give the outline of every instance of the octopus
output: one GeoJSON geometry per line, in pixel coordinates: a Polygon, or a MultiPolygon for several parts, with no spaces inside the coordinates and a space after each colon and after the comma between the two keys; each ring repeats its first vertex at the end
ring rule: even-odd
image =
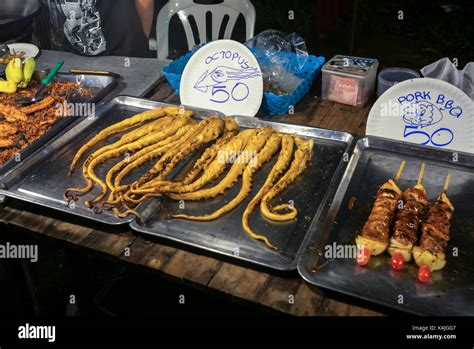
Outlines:
{"type": "MultiPolygon", "coordinates": [[[[76,154],[70,166],[68,174],[71,175],[74,171],[83,155],[91,148],[98,143],[113,135],[130,129],[142,123],[169,115],[177,115],[181,112],[179,107],[162,107],[146,111],[124,120],[118,123],[116,123],[104,129],[83,145],[76,154]]],[[[185,114],[190,117],[193,113],[189,111],[185,111],[185,114]]]]}
{"type": "Polygon", "coordinates": [[[182,193],[193,192],[202,188],[207,184],[218,178],[226,169],[230,163],[232,154],[237,154],[243,150],[257,131],[253,129],[249,129],[241,132],[217,149],[216,155],[212,161],[209,164],[201,177],[190,183],[182,186],[175,186],[172,182],[158,181],[151,181],[140,186],[132,187],[132,193],[139,194],[144,194],[170,192],[182,193]]]}
{"type": "Polygon", "coordinates": [[[82,175],[86,181],[85,187],[66,189],[65,198],[77,200],[75,194],[85,194],[98,187],[98,195],[84,202],[85,206],[93,209],[98,213],[105,209],[112,210],[117,217],[140,216],[136,209],[138,204],[153,197],[165,196],[171,199],[195,201],[212,199],[223,194],[240,182],[239,192],[224,205],[212,212],[197,216],[181,213],[172,214],[172,218],[199,221],[214,220],[234,210],[246,200],[252,190],[256,173],[277,154],[277,159],[266,178],[264,183],[246,207],[242,217],[243,230],[253,239],[262,241],[269,247],[276,250],[267,237],[254,233],[249,225],[251,214],[259,204],[263,216],[272,220],[283,221],[294,219],[298,211],[288,204],[272,206],[272,201],[307,168],[312,153],[312,141],[279,132],[270,127],[241,130],[233,118],[209,117],[198,122],[192,118],[192,112],[174,107],[164,107],[142,113],[112,125],[99,132],[82,146],[71,163],[69,170],[71,176],[84,154],[89,153],[82,165],[82,175]],[[176,168],[189,158],[196,159],[185,166],[176,179],[171,176],[176,168]],[[122,134],[118,140],[93,150],[96,145],[117,134],[122,134]],[[104,176],[100,176],[99,167],[112,163],[104,176]],[[128,179],[136,172],[143,174],[135,180],[128,179]]]}
{"type": "MultiPolygon", "coordinates": [[[[167,175],[171,172],[175,165],[187,156],[206,144],[214,140],[220,136],[223,131],[224,123],[222,120],[216,117],[211,117],[201,122],[185,134],[176,146],[167,151],[155,164],[151,169],[136,182],[138,185],[156,177],[159,179],[165,179],[167,175]]],[[[137,199],[132,198],[128,192],[124,196],[127,201],[132,203],[137,204],[149,197],[147,196],[137,199]]]]}
{"type": "Polygon", "coordinates": [[[106,194],[103,192],[107,189],[106,185],[96,174],[94,169],[100,164],[105,162],[110,159],[119,157],[124,154],[139,150],[147,146],[165,139],[175,133],[182,126],[192,121],[187,115],[178,118],[176,122],[169,127],[165,127],[161,130],[127,144],[122,145],[114,149],[108,150],[102,153],[99,149],[100,155],[94,156],[90,162],[86,161],[83,166],[83,175],[87,182],[86,186],[81,188],[70,188],[66,190],[65,196],[68,197],[71,192],[86,194],[94,188],[94,181],[101,186],[102,190],[101,194],[92,201],[86,201],[86,206],[90,207],[102,197],[106,194]]]}
{"type": "Polygon", "coordinates": [[[237,157],[232,166],[224,178],[217,184],[211,187],[192,192],[179,194],[167,194],[172,198],[176,200],[189,200],[193,201],[205,199],[213,198],[223,193],[228,189],[234,186],[243,172],[248,163],[256,161],[254,160],[255,154],[261,150],[265,145],[267,141],[274,131],[273,129],[269,128],[255,130],[254,136],[249,141],[243,152],[237,157]]]}
{"type": "Polygon", "coordinates": [[[192,216],[184,214],[179,214],[172,216],[175,218],[182,218],[190,220],[205,221],[216,219],[221,216],[221,215],[234,209],[247,197],[251,189],[252,178],[255,172],[259,170],[264,164],[270,160],[280,147],[282,135],[277,133],[271,135],[263,148],[256,156],[256,162],[251,161],[247,164],[242,175],[242,185],[240,190],[236,197],[234,198],[228,203],[221,208],[209,214],[201,216],[192,216]]]}
{"type": "Polygon", "coordinates": [[[297,146],[297,150],[295,152],[294,158],[288,170],[280,179],[263,197],[260,204],[261,213],[267,218],[272,220],[283,221],[294,219],[297,214],[297,209],[287,204],[278,205],[272,208],[270,204],[271,200],[293,182],[300,174],[304,172],[311,157],[311,153],[313,144],[313,140],[303,140],[302,138],[295,136],[295,142],[297,146]],[[282,214],[277,212],[279,212],[283,210],[289,210],[290,212],[282,214]]]}
{"type": "Polygon", "coordinates": [[[254,239],[263,241],[268,246],[271,248],[276,249],[269,241],[267,237],[255,233],[249,226],[249,219],[255,207],[259,204],[262,199],[274,185],[282,173],[286,171],[292,159],[295,141],[293,136],[289,135],[283,135],[281,142],[281,149],[277,160],[270,172],[261,188],[255,196],[249,203],[244,211],[242,218],[242,224],[246,233],[254,239]]]}
{"type": "Polygon", "coordinates": [[[239,128],[235,121],[228,117],[224,119],[224,136],[220,138],[213,144],[204,150],[203,154],[200,157],[195,163],[190,171],[188,172],[183,180],[174,182],[172,181],[160,180],[160,179],[152,181],[154,189],[145,190],[142,194],[151,194],[159,188],[160,191],[176,191],[180,188],[193,182],[203,170],[207,168],[217,156],[219,151],[237,135],[239,128]]]}

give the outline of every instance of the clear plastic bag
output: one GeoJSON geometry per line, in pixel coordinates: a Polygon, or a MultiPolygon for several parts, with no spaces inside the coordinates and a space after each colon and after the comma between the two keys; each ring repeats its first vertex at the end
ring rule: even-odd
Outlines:
{"type": "Polygon", "coordinates": [[[298,76],[298,72],[303,68],[308,58],[308,54],[304,39],[296,33],[286,34],[276,30],[266,30],[246,42],[245,45],[251,49],[256,56],[263,74],[264,86],[264,91],[276,94],[287,94],[294,90],[301,84],[304,79],[298,76]]]}
{"type": "Polygon", "coordinates": [[[449,58],[443,58],[421,69],[421,71],[424,77],[434,78],[448,82],[456,86],[469,96],[474,101],[474,62],[471,62],[466,65],[463,70],[458,70],[454,65],[449,58]]]}

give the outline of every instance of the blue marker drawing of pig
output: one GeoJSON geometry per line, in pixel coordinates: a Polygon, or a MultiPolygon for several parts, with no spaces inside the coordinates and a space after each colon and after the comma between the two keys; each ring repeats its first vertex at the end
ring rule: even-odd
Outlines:
{"type": "Polygon", "coordinates": [[[403,109],[403,113],[404,111],[403,117],[405,124],[411,125],[425,127],[435,124],[439,122],[443,119],[443,114],[435,105],[430,102],[426,101],[418,101],[412,103],[403,109]]]}
{"type": "Polygon", "coordinates": [[[257,68],[250,68],[241,69],[224,66],[219,66],[210,71],[206,70],[199,78],[194,86],[198,91],[206,93],[209,87],[213,87],[226,82],[230,80],[239,80],[248,79],[261,76],[261,75],[257,68]]]}

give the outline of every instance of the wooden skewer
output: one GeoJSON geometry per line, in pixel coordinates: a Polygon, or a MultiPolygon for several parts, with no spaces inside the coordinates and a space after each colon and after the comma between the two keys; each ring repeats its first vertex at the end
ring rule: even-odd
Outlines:
{"type": "Polygon", "coordinates": [[[448,172],[447,178],[446,178],[442,193],[446,194],[446,193],[448,189],[451,178],[451,172],[448,172]]]}
{"type": "Polygon", "coordinates": [[[397,185],[400,178],[402,172],[404,168],[406,161],[404,160],[403,159],[402,163],[401,163],[395,178],[394,181],[397,185]]]}
{"type": "Polygon", "coordinates": [[[418,176],[417,185],[421,185],[422,180],[425,168],[425,163],[422,163],[422,165],[418,176]]]}

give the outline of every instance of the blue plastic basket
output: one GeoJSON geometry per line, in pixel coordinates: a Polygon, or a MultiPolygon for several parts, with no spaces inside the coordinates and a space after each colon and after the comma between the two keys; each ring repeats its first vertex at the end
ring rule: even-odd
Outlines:
{"type": "MultiPolygon", "coordinates": [[[[283,115],[288,113],[290,106],[294,106],[307,94],[311,87],[317,74],[326,60],[323,56],[318,57],[310,55],[301,69],[299,68],[296,54],[292,53],[278,53],[281,59],[287,62],[287,68],[297,76],[303,79],[302,83],[294,90],[291,93],[278,95],[270,92],[265,92],[260,110],[265,113],[272,115],[283,115]]],[[[178,95],[179,93],[181,76],[187,63],[194,52],[189,52],[163,68],[163,73],[171,86],[178,95]]],[[[256,54],[259,63],[264,65],[265,61],[261,58],[259,54],[256,54]]]]}

